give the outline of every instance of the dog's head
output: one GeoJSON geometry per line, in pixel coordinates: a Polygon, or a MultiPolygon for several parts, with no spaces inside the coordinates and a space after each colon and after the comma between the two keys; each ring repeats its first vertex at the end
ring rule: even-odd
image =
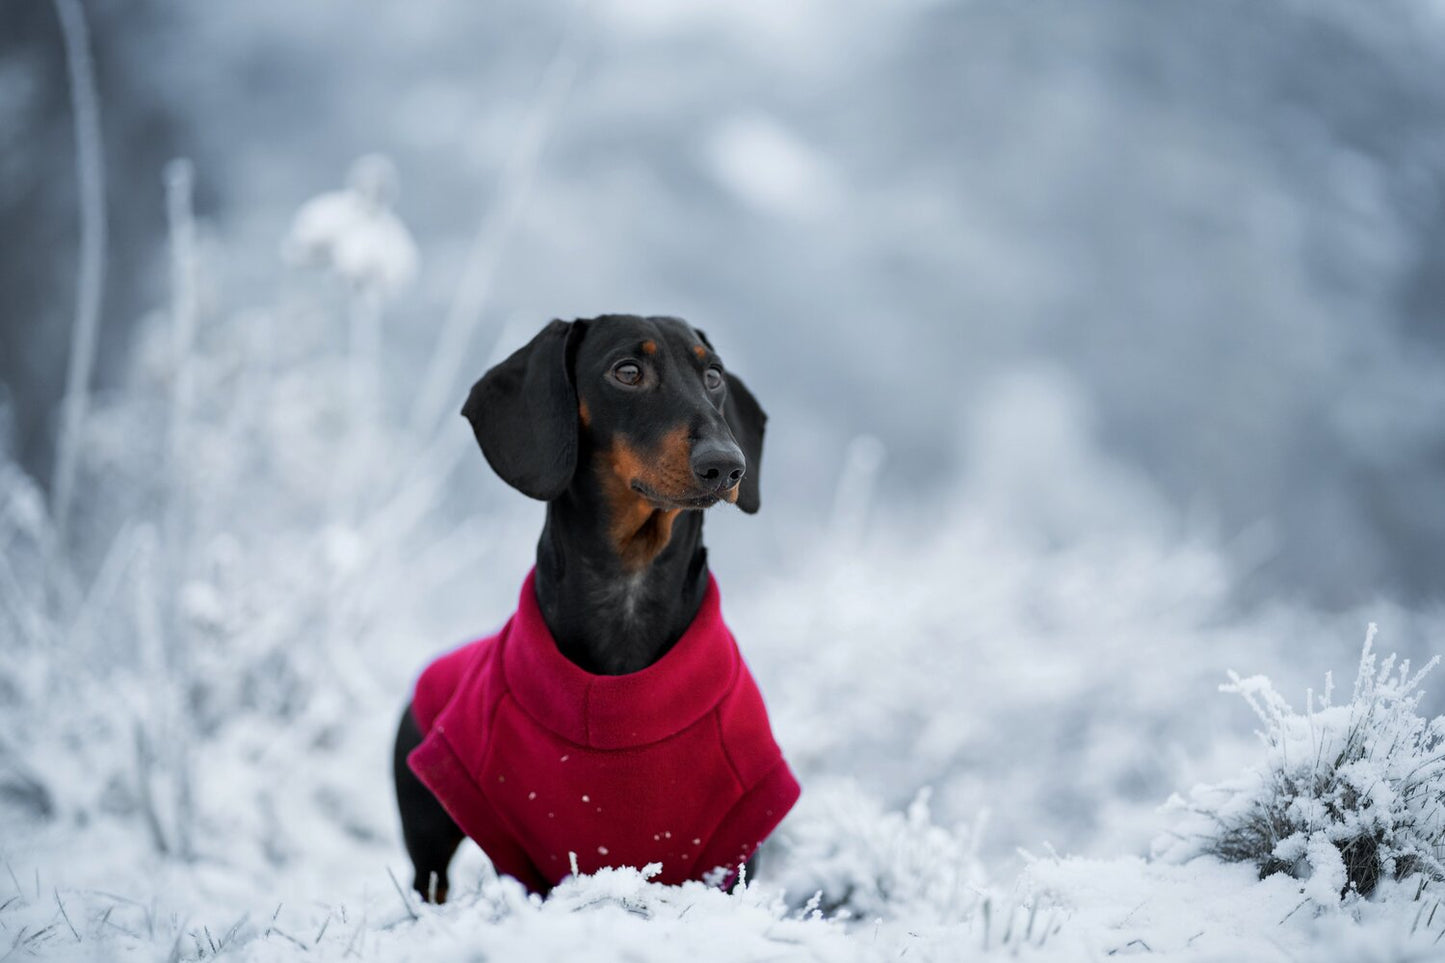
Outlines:
{"type": "Polygon", "coordinates": [[[735,502],[744,512],[755,513],[760,505],[759,472],[766,415],[742,381],[726,370],[704,334],[677,318],[611,315],[585,320],[551,322],[526,345],[485,374],[473,387],[463,410],[489,463],[504,481],[531,497],[549,502],[561,496],[586,471],[615,507],[667,513],[709,507],[720,501],[735,502]]]}

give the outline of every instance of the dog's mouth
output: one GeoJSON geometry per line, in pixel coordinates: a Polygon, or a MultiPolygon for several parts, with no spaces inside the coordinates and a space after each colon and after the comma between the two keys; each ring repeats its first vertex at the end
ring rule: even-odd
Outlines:
{"type": "Polygon", "coordinates": [[[657,491],[638,479],[631,479],[630,484],[631,490],[640,495],[654,507],[659,510],[698,509],[706,509],[722,501],[731,489],[714,492],[696,492],[680,495],[668,495],[657,491]]]}

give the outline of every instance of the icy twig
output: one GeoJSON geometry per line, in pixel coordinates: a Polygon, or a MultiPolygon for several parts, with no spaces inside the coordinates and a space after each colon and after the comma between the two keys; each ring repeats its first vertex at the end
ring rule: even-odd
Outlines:
{"type": "MultiPolygon", "coordinates": [[[[186,532],[190,500],[186,464],[191,445],[190,430],[194,376],[192,353],[198,317],[196,230],[192,202],[194,174],[190,161],[176,158],[165,169],[166,206],[171,258],[172,386],[167,445],[167,473],[168,496],[162,525],[164,605],[164,637],[162,651],[166,679],[183,680],[192,678],[189,643],[177,600],[177,586],[184,584],[187,569],[188,543],[186,532]]],[[[166,710],[174,729],[168,742],[175,779],[176,828],[179,852],[188,858],[193,852],[190,829],[194,819],[193,779],[191,774],[189,716],[179,692],[170,686],[166,694],[166,710]]]]}
{"type": "Polygon", "coordinates": [[[198,314],[196,232],[192,203],[194,174],[191,162],[177,158],[167,165],[164,178],[170,250],[171,305],[171,402],[169,416],[167,455],[169,492],[164,535],[173,578],[179,575],[181,561],[187,485],[184,476],[194,380],[191,358],[196,331],[198,314]]]}
{"type": "Polygon", "coordinates": [[[80,431],[87,409],[89,384],[96,353],[105,270],[106,204],[100,112],[87,25],[79,0],[53,0],[61,26],[68,72],[76,142],[76,162],[80,193],[81,242],[77,285],[78,289],[52,492],[52,512],[56,550],[64,550],[81,440],[80,431]]]}
{"type": "Polygon", "coordinates": [[[419,919],[418,915],[412,907],[406,895],[391,869],[387,866],[387,874],[391,881],[405,909],[412,920],[419,919]]]}
{"type": "Polygon", "coordinates": [[[573,7],[562,38],[545,69],[533,101],[500,176],[496,196],[475,237],[458,289],[431,356],[412,410],[410,424],[413,433],[427,439],[437,427],[444,410],[453,405],[458,374],[492,288],[506,246],[527,203],[548,135],[574,82],[577,69],[579,37],[584,4],[578,1],[573,7]]]}
{"type": "Polygon", "coordinates": [[[133,721],[133,731],[137,772],[136,781],[141,812],[157,852],[169,855],[171,848],[161,823],[152,787],[153,756],[146,732],[140,719],[133,721]]]}
{"type": "Polygon", "coordinates": [[[80,935],[73,924],[69,916],[65,906],[58,893],[58,887],[54,891],[56,901],[63,919],[75,938],[76,942],[81,942],[82,940],[80,935]]]}
{"type": "Polygon", "coordinates": [[[129,521],[123,524],[111,541],[98,571],[80,602],[72,621],[69,634],[74,639],[91,638],[102,619],[111,611],[113,601],[124,576],[128,574],[141,546],[140,530],[135,523],[129,521]]]}
{"type": "Polygon", "coordinates": [[[23,898],[24,893],[21,885],[8,858],[5,862],[5,866],[19,897],[23,898]]]}

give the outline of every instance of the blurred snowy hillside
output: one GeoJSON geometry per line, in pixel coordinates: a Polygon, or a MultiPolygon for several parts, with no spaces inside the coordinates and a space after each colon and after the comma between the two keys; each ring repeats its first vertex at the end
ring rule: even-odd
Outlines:
{"type": "MultiPolygon", "coordinates": [[[[473,299],[482,333],[613,310],[680,313],[710,330],[775,414],[769,491],[777,519],[822,519],[849,439],[870,433],[886,443],[885,493],[911,501],[948,491],[959,474],[991,470],[956,442],[997,375],[1042,358],[1059,364],[1094,414],[1104,451],[1140,472],[1167,509],[1212,527],[1250,568],[1249,596],[1302,593],[1331,608],[1387,595],[1417,602],[1438,597],[1445,560],[1445,481],[1441,304],[1445,271],[1445,54],[1439,5],[1419,0],[1263,4],[1037,3],[581,3],[257,3],[201,8],[139,1],[91,10],[114,210],[100,378],[116,387],[134,356],[136,321],[164,295],[162,164],[174,155],[194,159],[206,237],[224,233],[227,253],[210,266],[207,296],[228,310],[294,287],[272,252],[299,204],[337,185],[355,157],[378,151],[394,159],[401,178],[398,212],[419,238],[423,275],[388,327],[388,392],[399,406],[409,400],[478,245],[493,265],[473,299]]],[[[13,445],[31,471],[47,476],[75,277],[72,148],[59,34],[49,5],[30,1],[0,12],[0,137],[7,139],[0,202],[3,235],[0,378],[12,399],[13,445]]],[[[486,336],[462,346],[467,378],[485,364],[486,336]]],[[[1038,447],[1024,424],[1011,445],[1038,447]]]]}

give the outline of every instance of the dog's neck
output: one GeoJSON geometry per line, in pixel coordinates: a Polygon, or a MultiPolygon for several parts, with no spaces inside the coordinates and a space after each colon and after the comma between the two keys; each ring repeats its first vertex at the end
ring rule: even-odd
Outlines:
{"type": "Polygon", "coordinates": [[[664,655],[692,622],[705,595],[708,579],[706,550],[702,544],[703,511],[659,512],[624,512],[585,476],[548,505],[546,520],[538,545],[535,584],[540,611],[562,654],[583,669],[597,674],[620,675],[646,668],[664,655]]]}

